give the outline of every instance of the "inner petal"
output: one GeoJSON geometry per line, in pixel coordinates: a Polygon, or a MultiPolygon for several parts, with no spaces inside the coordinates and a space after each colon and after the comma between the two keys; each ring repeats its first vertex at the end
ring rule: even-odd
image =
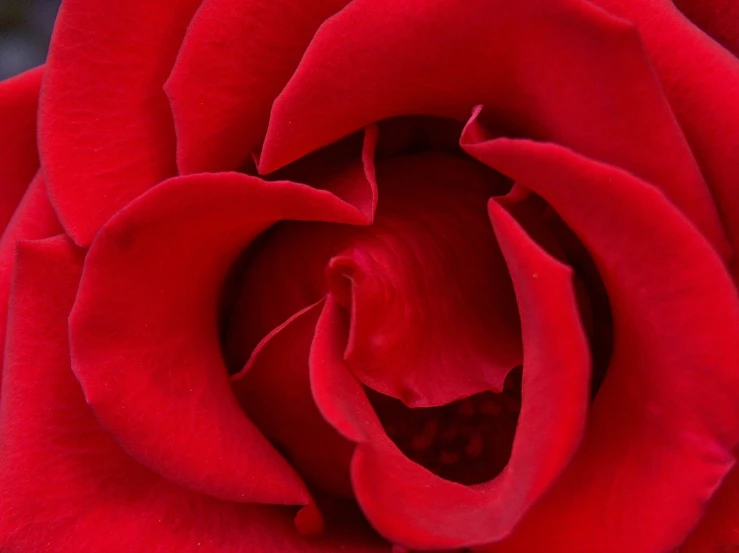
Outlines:
{"type": "MultiPolygon", "coordinates": [[[[226,338],[227,357],[238,371],[260,339],[295,313],[331,292],[345,310],[350,331],[345,356],[348,365],[363,384],[410,407],[438,406],[490,390],[501,392],[507,373],[521,362],[520,324],[510,278],[487,219],[486,204],[489,197],[507,192],[509,186],[498,174],[470,160],[438,153],[402,156],[377,163],[379,201],[374,224],[368,227],[313,223],[286,222],[275,228],[250,252],[226,338]]],[[[360,168],[351,168],[357,175],[361,179],[360,168]]]]}

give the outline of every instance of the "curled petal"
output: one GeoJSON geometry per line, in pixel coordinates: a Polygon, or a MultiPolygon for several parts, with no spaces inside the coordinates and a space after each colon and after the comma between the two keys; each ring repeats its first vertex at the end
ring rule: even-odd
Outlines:
{"type": "Polygon", "coordinates": [[[0,403],[0,508],[0,550],[5,551],[50,551],[84,553],[127,553],[154,549],[187,553],[242,553],[246,551],[278,551],[286,553],[378,553],[390,549],[357,524],[338,524],[326,538],[306,540],[293,526],[292,514],[284,509],[219,501],[172,484],[134,462],[96,420],[69,366],[67,317],[72,306],[82,270],[83,254],[64,235],[46,240],[20,244],[12,293],[5,384],[0,403]]]}
{"type": "Polygon", "coordinates": [[[356,497],[371,523],[389,539],[413,548],[471,546],[498,540],[509,534],[522,515],[550,485],[569,460],[582,435],[589,394],[589,357],[572,285],[571,271],[535,244],[502,208],[493,203],[489,209],[505,255],[511,269],[522,318],[524,344],[523,403],[519,425],[508,465],[495,479],[480,485],[468,487],[438,477],[405,457],[388,438],[359,383],[344,365],[341,350],[348,337],[339,308],[333,297],[329,296],[317,326],[310,359],[311,381],[316,401],[324,416],[339,432],[358,444],[352,463],[352,476],[356,497]]]}
{"type": "Polygon", "coordinates": [[[134,458],[170,479],[219,498],[240,501],[303,504],[309,499],[302,481],[245,416],[231,390],[218,339],[216,317],[219,291],[228,269],[240,251],[271,224],[282,219],[325,220],[345,223],[362,222],[363,217],[356,209],[328,192],[289,182],[268,182],[234,172],[178,177],[163,183],[117,214],[97,236],[86,259],[80,288],[70,319],[71,362],[88,401],[103,424],[134,458]]]}
{"type": "Polygon", "coordinates": [[[273,443],[279,443],[301,475],[322,489],[344,497],[352,497],[351,485],[349,481],[349,461],[354,448],[328,424],[317,409],[311,393],[308,371],[309,350],[323,302],[319,302],[297,313],[269,334],[257,346],[243,370],[232,378],[232,385],[239,401],[250,418],[273,443]]]}
{"type": "Polygon", "coordinates": [[[520,140],[499,139],[467,146],[469,152],[544,198],[578,236],[595,260],[612,304],[614,332],[613,354],[609,370],[593,405],[583,445],[555,485],[521,523],[509,541],[492,551],[530,551],[541,535],[546,537],[550,552],[592,551],[642,553],[667,550],[679,544],[702,514],[706,501],[735,462],[731,452],[739,436],[739,385],[737,339],[739,335],[739,303],[733,283],[711,245],[659,191],[624,171],[587,159],[560,146],[520,140]]]}

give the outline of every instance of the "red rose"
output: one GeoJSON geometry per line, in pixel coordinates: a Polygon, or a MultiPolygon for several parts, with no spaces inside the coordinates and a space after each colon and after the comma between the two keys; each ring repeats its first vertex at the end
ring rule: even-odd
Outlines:
{"type": "Polygon", "coordinates": [[[496,553],[719,553],[739,547],[739,472],[732,472],[739,444],[739,315],[735,251],[739,244],[739,79],[737,3],[682,1],[679,7],[698,27],[666,0],[402,0],[190,0],[161,2],[68,0],[62,5],[46,66],[0,84],[2,212],[0,250],[4,348],[0,397],[0,550],[4,552],[351,552],[466,549],[496,553]]]}

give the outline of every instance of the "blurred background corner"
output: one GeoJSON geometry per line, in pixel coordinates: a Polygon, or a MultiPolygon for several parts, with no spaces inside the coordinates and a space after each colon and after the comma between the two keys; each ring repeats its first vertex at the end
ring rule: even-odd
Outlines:
{"type": "Polygon", "coordinates": [[[0,0],[0,81],[43,63],[45,59],[54,22],[61,0],[0,0]]]}

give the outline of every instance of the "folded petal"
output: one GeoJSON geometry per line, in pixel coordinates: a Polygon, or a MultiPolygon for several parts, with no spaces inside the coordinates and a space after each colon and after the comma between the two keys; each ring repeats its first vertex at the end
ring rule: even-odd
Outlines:
{"type": "Polygon", "coordinates": [[[38,96],[44,69],[38,67],[0,83],[0,134],[4,137],[0,144],[0,236],[5,229],[13,213],[39,167],[38,152],[36,141],[37,128],[36,123],[38,107],[38,96]]]}
{"type": "Polygon", "coordinates": [[[527,515],[509,540],[490,551],[532,551],[545,535],[549,552],[596,551],[606,553],[666,551],[680,543],[702,515],[707,500],[735,462],[731,452],[739,437],[739,384],[737,340],[739,336],[739,303],[733,283],[711,245],[659,191],[626,172],[592,161],[560,146],[520,140],[499,139],[467,146],[469,152],[544,198],[586,245],[600,271],[613,311],[614,339],[613,354],[609,370],[594,402],[582,446],[556,484],[527,515]]]}
{"type": "Polygon", "coordinates": [[[316,406],[311,392],[308,367],[309,351],[323,302],[319,302],[297,313],[264,338],[257,346],[243,371],[231,378],[234,392],[248,416],[273,443],[279,444],[280,450],[286,453],[292,464],[307,481],[320,489],[342,497],[353,497],[349,478],[349,463],[354,446],[340,435],[323,418],[316,406]]]}
{"type": "Polygon", "coordinates": [[[237,172],[176,177],[150,191],[111,219],[97,236],[86,259],[80,289],[70,319],[72,366],[91,406],[102,423],[133,457],[171,480],[223,499],[275,503],[301,504],[308,501],[307,491],[298,476],[243,413],[232,391],[220,349],[216,317],[219,294],[228,269],[238,255],[258,234],[280,219],[314,219],[348,223],[364,221],[361,212],[330,193],[290,182],[267,182],[237,172]]]}
{"type": "Polygon", "coordinates": [[[505,2],[501,1],[409,0],[355,0],[321,27],[288,84],[274,103],[260,163],[261,172],[269,172],[370,123],[398,115],[423,114],[466,120],[471,107],[482,102],[486,107],[485,121],[508,134],[558,142],[586,155],[622,167],[663,189],[673,202],[697,224],[719,251],[728,254],[726,241],[712,198],[682,133],[672,113],[634,27],[581,0],[505,2]]]}
{"type": "Polygon", "coordinates": [[[205,0],[191,22],[175,65],[165,87],[172,107],[177,133],[177,157],[180,173],[234,170],[260,145],[266,129],[272,103],[294,70],[319,25],[346,4],[348,0],[205,0]]]}
{"type": "Polygon", "coordinates": [[[134,551],[175,551],[185,553],[242,553],[246,551],[278,551],[288,553],[365,553],[389,551],[389,547],[356,525],[337,525],[322,539],[305,540],[292,525],[292,513],[285,509],[221,502],[167,482],[135,462],[99,424],[69,366],[67,317],[74,301],[82,268],[83,254],[64,236],[41,241],[20,244],[11,303],[10,329],[0,413],[0,545],[3,551],[53,551],[63,553],[130,553],[134,551]]]}
{"type": "Polygon", "coordinates": [[[187,26],[201,0],[170,0],[153,3],[144,0],[101,2],[93,0],[70,0],[64,2],[59,12],[48,56],[39,119],[39,138],[41,155],[51,197],[66,231],[78,244],[89,245],[95,234],[107,219],[127,203],[152,186],[176,173],[174,127],[168,102],[162,88],[174,62],[187,26]]]}
{"type": "MultiPolygon", "coordinates": [[[[29,185],[0,240],[0,307],[0,354],[5,346],[6,329],[9,297],[17,244],[22,240],[33,240],[45,238],[59,234],[62,229],[48,199],[44,179],[39,171],[29,185]]],[[[2,373],[2,359],[0,355],[0,376],[2,373]]]]}
{"type": "Polygon", "coordinates": [[[352,477],[357,500],[371,523],[384,535],[395,542],[418,549],[469,546],[501,539],[510,532],[523,514],[549,486],[566,464],[578,444],[582,434],[589,395],[589,357],[572,284],[571,271],[534,243],[508,214],[495,203],[490,203],[490,211],[497,234],[511,271],[521,312],[524,344],[523,403],[516,435],[508,464],[496,478],[483,484],[468,487],[438,477],[403,455],[385,433],[360,384],[343,364],[340,351],[348,337],[338,305],[332,295],[328,298],[317,327],[310,358],[311,381],[317,403],[327,420],[345,436],[358,444],[352,463],[352,477]]]}

